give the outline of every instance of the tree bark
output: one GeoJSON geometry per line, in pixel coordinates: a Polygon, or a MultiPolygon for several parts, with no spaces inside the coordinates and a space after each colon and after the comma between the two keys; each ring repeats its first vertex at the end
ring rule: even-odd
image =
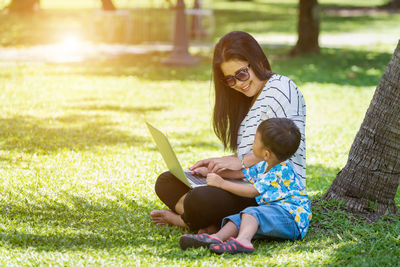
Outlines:
{"type": "Polygon", "coordinates": [[[291,50],[290,55],[305,54],[319,53],[320,50],[318,41],[319,33],[319,9],[317,0],[300,0],[299,3],[298,29],[298,40],[294,48],[291,50]]]}
{"type": "Polygon", "coordinates": [[[382,7],[387,8],[394,8],[399,9],[400,7],[400,0],[390,0],[390,1],[382,7]]]}
{"type": "MultiPolygon", "coordinates": [[[[202,19],[200,15],[193,15],[192,18],[191,26],[190,31],[190,37],[193,39],[198,39],[203,38],[207,36],[207,34],[202,24],[202,19]]],[[[194,0],[193,10],[199,10],[201,9],[201,5],[200,0],[194,0]]]]}
{"type": "Polygon", "coordinates": [[[12,0],[8,6],[7,7],[8,11],[12,13],[30,13],[35,11],[39,9],[40,5],[40,0],[12,0]]]}
{"type": "Polygon", "coordinates": [[[112,11],[116,10],[116,9],[112,1],[113,0],[101,0],[102,4],[102,9],[106,11],[112,11]]]}
{"type": "Polygon", "coordinates": [[[400,40],[390,62],[377,87],[374,95],[363,121],[350,150],[347,164],[337,175],[332,184],[323,198],[327,200],[334,199],[344,200],[347,208],[354,213],[362,213],[372,215],[380,215],[392,213],[396,213],[396,210],[394,198],[399,184],[400,172],[400,40]]]}

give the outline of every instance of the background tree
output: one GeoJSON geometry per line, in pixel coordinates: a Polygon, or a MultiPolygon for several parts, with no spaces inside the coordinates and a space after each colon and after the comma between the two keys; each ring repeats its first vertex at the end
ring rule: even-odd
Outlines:
{"type": "Polygon", "coordinates": [[[347,164],[338,174],[327,192],[324,196],[324,199],[335,199],[344,200],[347,208],[353,212],[368,215],[367,218],[374,220],[387,213],[396,213],[396,210],[394,198],[399,184],[400,172],[400,59],[400,40],[388,66],[377,87],[374,95],[363,121],[350,150],[347,164]]]}
{"type": "Polygon", "coordinates": [[[112,1],[113,0],[101,0],[102,4],[102,9],[106,11],[112,11],[116,10],[116,9],[112,1]]]}
{"type": "Polygon", "coordinates": [[[382,7],[386,8],[400,8],[400,0],[390,0],[390,1],[382,7]]]}
{"type": "MultiPolygon", "coordinates": [[[[202,24],[202,19],[201,15],[199,15],[193,14],[192,17],[190,29],[190,38],[195,39],[199,38],[203,38],[207,36],[207,34],[202,24]]],[[[193,9],[195,11],[199,11],[202,9],[201,4],[201,0],[194,0],[193,9]]]]}
{"type": "Polygon", "coordinates": [[[292,55],[302,54],[319,53],[319,45],[318,41],[319,33],[319,9],[317,0],[299,0],[298,33],[298,40],[295,46],[290,53],[292,55]]]}
{"type": "Polygon", "coordinates": [[[40,0],[12,0],[8,6],[6,8],[12,13],[26,13],[33,12],[39,9],[40,5],[40,0]]]}

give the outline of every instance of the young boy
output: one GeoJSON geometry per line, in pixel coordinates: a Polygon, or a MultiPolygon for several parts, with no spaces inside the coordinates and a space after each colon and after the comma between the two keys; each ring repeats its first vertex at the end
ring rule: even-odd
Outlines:
{"type": "Polygon", "coordinates": [[[245,197],[255,197],[259,206],[249,207],[239,213],[223,218],[221,230],[212,235],[204,234],[191,235],[187,233],[180,238],[180,245],[182,249],[193,247],[208,247],[211,251],[219,254],[226,253],[234,254],[239,253],[251,253],[255,250],[250,240],[265,238],[276,238],[294,240],[302,239],[307,231],[311,217],[310,202],[304,187],[288,159],[295,153],[299,146],[301,136],[297,127],[290,119],[282,118],[271,118],[262,122],[258,127],[253,146],[253,154],[262,161],[248,169],[243,169],[241,174],[236,171],[224,171],[224,178],[242,178],[244,173],[246,179],[252,184],[239,184],[231,182],[214,173],[207,174],[207,185],[218,187],[237,195],[245,197]]]}

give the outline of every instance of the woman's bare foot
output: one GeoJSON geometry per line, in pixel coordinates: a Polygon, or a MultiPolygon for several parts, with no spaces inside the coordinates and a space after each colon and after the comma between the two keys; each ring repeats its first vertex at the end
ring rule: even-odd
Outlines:
{"type": "Polygon", "coordinates": [[[209,234],[213,234],[217,232],[218,230],[218,228],[214,225],[210,225],[210,226],[198,230],[198,234],[206,233],[209,234]]]}
{"type": "Polygon", "coordinates": [[[152,211],[151,211],[150,215],[153,221],[156,225],[163,225],[178,226],[183,228],[187,228],[187,226],[183,220],[182,220],[181,216],[174,212],[170,210],[154,210],[152,211]]]}

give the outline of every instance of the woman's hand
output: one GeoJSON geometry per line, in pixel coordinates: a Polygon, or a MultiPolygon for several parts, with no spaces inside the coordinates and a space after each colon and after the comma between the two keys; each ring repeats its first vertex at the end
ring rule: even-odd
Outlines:
{"type": "Polygon", "coordinates": [[[189,170],[194,171],[196,170],[194,169],[197,169],[201,167],[206,167],[207,169],[209,164],[211,160],[219,159],[216,157],[214,158],[210,158],[202,160],[201,160],[197,162],[191,167],[190,166],[189,170]]]}
{"type": "Polygon", "coordinates": [[[208,187],[209,186],[213,186],[218,188],[222,188],[222,184],[223,184],[225,180],[221,177],[218,175],[214,173],[209,173],[206,179],[208,187]]]}
{"type": "Polygon", "coordinates": [[[216,173],[221,171],[225,169],[234,170],[241,170],[242,166],[240,161],[237,157],[236,155],[233,155],[229,156],[219,157],[206,159],[199,161],[190,168],[191,172],[200,167],[207,167],[209,173],[216,173]]]}
{"type": "Polygon", "coordinates": [[[207,167],[199,167],[193,170],[192,171],[193,174],[195,175],[199,175],[205,177],[206,177],[209,172],[207,167]]]}
{"type": "Polygon", "coordinates": [[[224,170],[224,169],[233,170],[241,170],[242,166],[241,162],[237,156],[233,155],[234,156],[228,156],[217,158],[214,159],[209,162],[208,167],[209,172],[213,173],[217,173],[224,170]]]}

